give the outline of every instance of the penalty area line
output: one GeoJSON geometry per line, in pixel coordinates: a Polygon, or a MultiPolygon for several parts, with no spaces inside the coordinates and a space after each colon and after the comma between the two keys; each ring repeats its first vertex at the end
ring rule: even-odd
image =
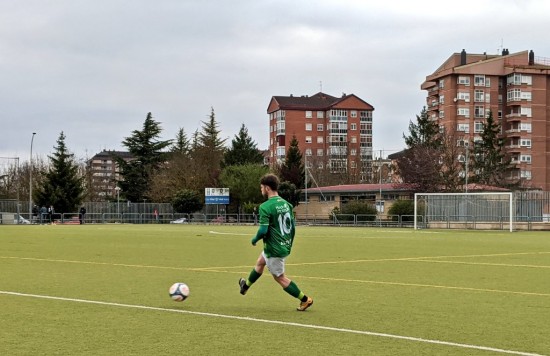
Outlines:
{"type": "Polygon", "coordinates": [[[422,338],[375,332],[325,326],[281,321],[231,315],[183,310],[147,306],[89,300],[83,299],[60,297],[5,291],[0,291],[0,294],[6,295],[71,302],[107,306],[157,311],[204,316],[220,318],[255,322],[269,324],[289,326],[312,329],[338,332],[388,338],[440,345],[500,353],[527,356],[545,356],[540,354],[509,350],[490,347],[444,341],[427,339],[422,338]]]}

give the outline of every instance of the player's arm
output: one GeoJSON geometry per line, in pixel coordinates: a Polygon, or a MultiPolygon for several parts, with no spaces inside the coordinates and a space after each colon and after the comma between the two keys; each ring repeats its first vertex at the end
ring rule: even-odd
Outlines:
{"type": "Polygon", "coordinates": [[[257,242],[263,239],[266,234],[267,236],[268,230],[268,225],[260,225],[258,230],[256,236],[252,238],[251,243],[255,246],[257,242]]]}

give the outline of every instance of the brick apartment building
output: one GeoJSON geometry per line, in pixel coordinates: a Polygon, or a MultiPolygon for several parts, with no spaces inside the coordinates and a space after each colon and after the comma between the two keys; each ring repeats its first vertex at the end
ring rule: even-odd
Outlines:
{"type": "Polygon", "coordinates": [[[355,95],[348,95],[344,94],[339,98],[320,92],[311,96],[273,96],[268,107],[270,140],[269,145],[269,158],[270,164],[283,163],[293,135],[297,138],[300,150],[304,158],[306,166],[318,170],[325,170],[331,173],[343,173],[356,174],[359,178],[359,182],[367,181],[372,173],[373,150],[372,145],[372,123],[374,107],[355,95]]]}
{"type": "Polygon", "coordinates": [[[427,109],[429,117],[438,121],[447,131],[460,134],[457,144],[464,145],[468,142],[479,140],[487,113],[491,111],[494,119],[500,123],[508,152],[512,158],[513,168],[509,173],[509,178],[514,179],[522,178],[525,187],[550,191],[550,59],[535,57],[534,51],[524,51],[512,54],[505,48],[501,55],[469,54],[464,50],[460,53],[454,53],[432,74],[428,75],[421,88],[427,91],[427,109]]]}
{"type": "Polygon", "coordinates": [[[116,198],[117,194],[116,193],[117,182],[120,178],[119,168],[115,160],[115,155],[121,157],[127,161],[131,160],[133,157],[129,152],[121,151],[114,151],[104,150],[101,152],[96,154],[89,160],[88,167],[91,178],[90,185],[91,183],[91,191],[93,195],[92,200],[99,201],[105,201],[116,198]]]}

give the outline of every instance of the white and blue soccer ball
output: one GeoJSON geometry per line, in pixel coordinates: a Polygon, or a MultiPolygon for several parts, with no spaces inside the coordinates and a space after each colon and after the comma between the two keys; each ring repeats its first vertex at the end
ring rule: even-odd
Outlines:
{"type": "Polygon", "coordinates": [[[183,301],[189,297],[190,291],[189,287],[184,283],[178,282],[179,283],[174,283],[169,289],[169,294],[172,300],[180,302],[183,301]]]}

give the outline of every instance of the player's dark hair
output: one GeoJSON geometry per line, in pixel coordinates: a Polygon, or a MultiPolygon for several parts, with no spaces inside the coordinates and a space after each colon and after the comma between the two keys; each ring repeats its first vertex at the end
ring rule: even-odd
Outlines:
{"type": "Polygon", "coordinates": [[[272,191],[277,192],[278,190],[279,182],[280,184],[279,179],[276,175],[269,173],[268,173],[261,178],[260,183],[262,185],[268,186],[272,191]]]}

